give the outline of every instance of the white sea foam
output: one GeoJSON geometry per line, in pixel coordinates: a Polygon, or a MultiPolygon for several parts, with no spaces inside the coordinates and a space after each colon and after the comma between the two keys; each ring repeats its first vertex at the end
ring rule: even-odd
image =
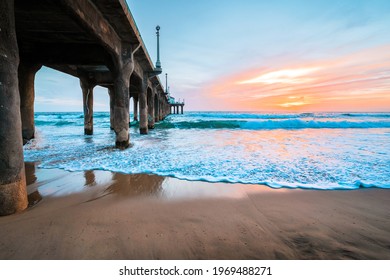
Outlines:
{"type": "Polygon", "coordinates": [[[93,170],[106,170],[127,173],[150,173],[188,180],[202,180],[212,182],[224,182],[254,184],[265,184],[273,188],[336,189],[351,189],[371,187],[390,188],[390,136],[389,115],[383,114],[351,116],[347,114],[300,114],[285,118],[291,115],[277,115],[248,118],[248,114],[222,113],[210,113],[210,117],[202,112],[169,117],[147,135],[139,135],[137,127],[130,127],[132,148],[122,151],[114,149],[115,135],[109,128],[109,114],[100,112],[94,116],[94,136],[83,136],[83,119],[81,113],[51,114],[36,114],[39,139],[25,146],[25,160],[30,161],[39,161],[42,168],[60,168],[72,171],[93,170]],[[58,127],[58,121],[63,123],[58,127]]]}

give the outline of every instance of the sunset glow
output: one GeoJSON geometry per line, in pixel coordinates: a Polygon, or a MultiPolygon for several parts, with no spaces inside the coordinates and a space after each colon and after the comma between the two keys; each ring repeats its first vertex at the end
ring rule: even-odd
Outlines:
{"type": "Polygon", "coordinates": [[[373,110],[384,111],[390,109],[390,45],[382,47],[369,49],[328,60],[306,62],[301,67],[297,66],[301,62],[292,60],[287,62],[280,69],[264,70],[252,70],[224,78],[213,84],[206,90],[216,98],[223,98],[227,105],[254,110],[308,110],[312,111],[353,110],[373,110]]]}
{"type": "Polygon", "coordinates": [[[275,71],[263,74],[253,79],[238,82],[238,84],[254,84],[258,83],[267,84],[274,84],[278,83],[285,84],[295,84],[306,83],[312,81],[312,79],[308,78],[307,79],[307,75],[320,69],[318,68],[303,68],[299,69],[288,69],[275,71]]]}
{"type": "MultiPolygon", "coordinates": [[[[157,24],[161,26],[161,59],[163,74],[159,76],[165,87],[165,73],[169,74],[169,90],[176,99],[185,99],[187,111],[364,111],[386,112],[390,111],[390,9],[390,1],[381,0],[365,1],[337,1],[333,3],[324,0],[312,1],[257,1],[253,0],[235,1],[231,0],[221,1],[200,0],[196,1],[168,1],[146,0],[144,1],[126,1],[132,11],[152,62],[156,61],[156,39],[155,28],[157,24]],[[194,18],[193,13],[200,16],[194,18]]],[[[37,74],[35,111],[82,111],[82,101],[78,79],[43,67],[37,74]]],[[[94,100],[99,110],[109,111],[108,89],[96,87],[94,100]]]]}

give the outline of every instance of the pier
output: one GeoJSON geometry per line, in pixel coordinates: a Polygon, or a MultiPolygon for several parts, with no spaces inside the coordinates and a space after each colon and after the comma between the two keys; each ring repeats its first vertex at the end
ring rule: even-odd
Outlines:
{"type": "Polygon", "coordinates": [[[169,105],[169,114],[183,114],[184,112],[184,104],[185,106],[184,98],[183,101],[176,101],[176,99],[172,96],[170,92],[170,88],[168,85],[168,75],[166,72],[165,76],[166,80],[166,88],[165,86],[166,91],[165,94],[167,97],[169,105]]]}
{"type": "Polygon", "coordinates": [[[170,103],[170,114],[183,114],[184,112],[184,105],[185,105],[184,101],[182,102],[177,102],[173,101],[175,102],[170,103]]]}
{"type": "Polygon", "coordinates": [[[156,26],[157,44],[157,63],[153,64],[125,0],[1,0],[0,5],[0,186],[0,215],[6,215],[21,211],[27,207],[27,198],[23,154],[23,144],[33,138],[35,130],[34,119],[34,82],[36,73],[43,65],[79,78],[83,102],[84,120],[84,134],[93,135],[93,91],[95,86],[106,87],[110,100],[110,127],[116,132],[116,148],[124,149],[129,146],[129,105],[132,97],[134,104],[134,118],[139,121],[140,134],[145,134],[170,113],[171,106],[158,76],[162,71],[159,53],[159,43],[160,27],[156,26]]]}

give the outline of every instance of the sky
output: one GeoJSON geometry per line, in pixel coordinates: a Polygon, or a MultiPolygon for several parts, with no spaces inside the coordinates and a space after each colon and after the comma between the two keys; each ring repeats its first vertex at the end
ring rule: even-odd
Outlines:
{"type": "MultiPolygon", "coordinates": [[[[168,73],[170,92],[177,99],[185,100],[187,110],[222,111],[354,111],[390,111],[390,0],[317,1],[279,0],[274,1],[258,0],[126,0],[152,60],[156,62],[156,41],[155,26],[160,25],[161,60],[163,73],[160,78],[165,85],[165,73],[168,73]]],[[[82,111],[82,93],[77,79],[44,67],[37,73],[35,111],[82,111]]],[[[108,91],[97,86],[94,97],[94,111],[108,111],[108,91]]]]}

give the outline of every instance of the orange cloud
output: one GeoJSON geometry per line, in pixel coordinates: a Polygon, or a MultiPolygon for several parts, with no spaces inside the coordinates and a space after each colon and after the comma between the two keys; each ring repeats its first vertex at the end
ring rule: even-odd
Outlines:
{"type": "Polygon", "coordinates": [[[223,78],[208,86],[206,92],[213,97],[221,100],[233,110],[279,110],[346,111],[390,111],[390,44],[382,47],[365,50],[326,61],[314,61],[300,65],[299,61],[287,61],[284,66],[277,69],[265,68],[238,73],[233,76],[223,78]]]}
{"type": "Polygon", "coordinates": [[[297,69],[287,69],[270,72],[261,75],[255,78],[248,80],[238,82],[238,84],[254,84],[258,83],[267,84],[295,84],[306,83],[312,81],[312,79],[306,77],[311,73],[319,70],[321,68],[299,68],[297,69]]]}

